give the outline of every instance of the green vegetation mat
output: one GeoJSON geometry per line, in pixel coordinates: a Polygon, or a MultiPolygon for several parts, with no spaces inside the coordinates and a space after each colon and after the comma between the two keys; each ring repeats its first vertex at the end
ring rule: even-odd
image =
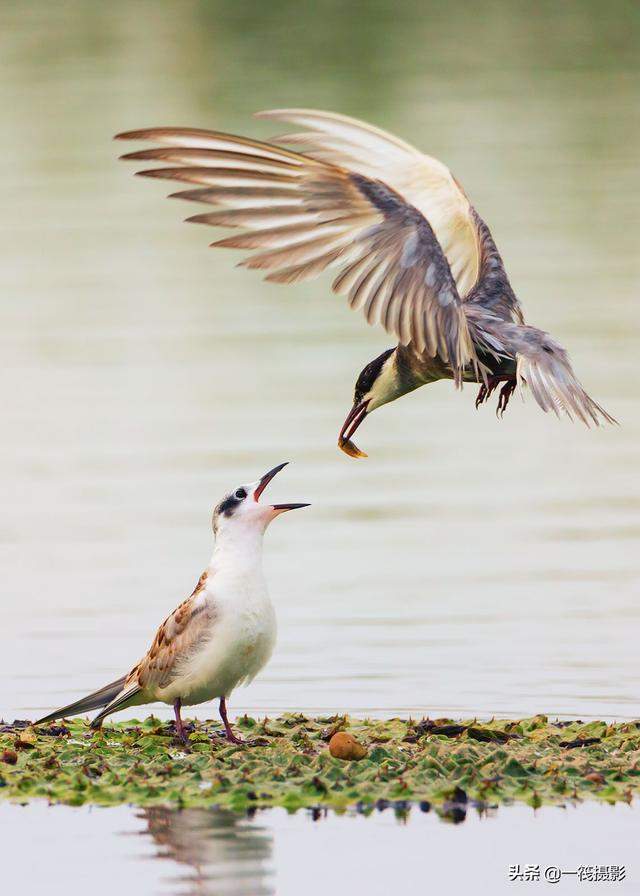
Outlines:
{"type": "Polygon", "coordinates": [[[245,716],[237,721],[236,730],[248,743],[236,747],[223,740],[218,723],[189,723],[190,746],[187,751],[175,738],[173,725],[151,717],[142,722],[106,724],[102,731],[92,732],[85,721],[78,720],[34,728],[21,723],[0,726],[0,797],[22,802],[37,798],[72,804],[202,807],[216,805],[242,811],[252,807],[281,806],[290,809],[325,806],[340,809],[357,804],[364,811],[388,800],[400,806],[414,800],[427,802],[445,812],[462,803],[482,807],[520,801],[536,806],[589,799],[629,802],[640,787],[640,722],[613,723],[550,722],[544,715],[518,721],[454,722],[447,720],[359,720],[343,717],[314,719],[295,714],[258,721],[245,716]],[[331,757],[327,742],[338,730],[346,730],[368,749],[367,756],[359,761],[346,761],[331,757]]]}

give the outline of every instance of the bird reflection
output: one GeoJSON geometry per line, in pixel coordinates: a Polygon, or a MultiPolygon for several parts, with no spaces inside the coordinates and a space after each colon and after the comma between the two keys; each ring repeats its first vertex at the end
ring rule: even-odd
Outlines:
{"type": "Polygon", "coordinates": [[[183,896],[222,896],[229,893],[235,896],[266,896],[275,892],[271,881],[273,840],[264,827],[230,811],[214,809],[195,809],[173,810],[162,807],[151,807],[141,811],[138,817],[146,821],[147,829],[143,834],[151,836],[157,847],[157,857],[174,861],[183,866],[184,872],[169,879],[173,887],[169,892],[183,896]]]}

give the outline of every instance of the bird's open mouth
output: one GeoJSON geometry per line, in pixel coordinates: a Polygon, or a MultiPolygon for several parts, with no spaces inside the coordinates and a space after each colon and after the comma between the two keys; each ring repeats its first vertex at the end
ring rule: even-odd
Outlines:
{"type": "Polygon", "coordinates": [[[254,500],[257,502],[269,483],[289,462],[283,462],[272,469],[262,476],[257,487],[254,492],[254,500]]]}
{"type": "Polygon", "coordinates": [[[339,448],[351,457],[367,457],[367,454],[359,449],[352,440],[354,434],[367,415],[368,401],[363,401],[354,404],[346,418],[339,434],[338,441],[339,448]]]}
{"type": "MultiPolygon", "coordinates": [[[[269,483],[289,462],[285,462],[278,465],[269,471],[261,478],[257,487],[254,491],[254,499],[257,502],[269,483]]],[[[272,505],[273,509],[281,511],[297,509],[310,506],[308,503],[283,503],[272,505]]]]}

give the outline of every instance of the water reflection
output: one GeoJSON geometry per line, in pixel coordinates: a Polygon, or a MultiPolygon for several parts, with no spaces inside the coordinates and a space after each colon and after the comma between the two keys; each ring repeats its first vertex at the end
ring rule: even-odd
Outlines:
{"type": "Polygon", "coordinates": [[[510,864],[537,862],[555,865],[572,872],[580,865],[627,864],[627,878],[616,886],[616,893],[637,893],[637,810],[625,805],[610,806],[596,803],[536,810],[523,805],[501,807],[496,813],[468,809],[463,824],[464,805],[440,819],[436,812],[391,805],[367,815],[355,813],[264,811],[249,819],[214,810],[138,810],[123,806],[111,809],[74,808],[33,803],[23,807],[0,802],[0,821],[3,833],[3,884],[8,892],[24,892],[27,867],[29,892],[66,896],[89,892],[96,896],[107,896],[134,891],[150,896],[259,896],[272,893],[282,896],[320,896],[365,893],[369,896],[387,896],[398,889],[399,880],[413,882],[417,891],[444,892],[468,892],[485,896],[514,892],[507,878],[510,864]]]}
{"type": "MultiPolygon", "coordinates": [[[[156,849],[155,857],[175,863],[178,869],[166,877],[167,884],[177,896],[222,896],[229,894],[240,896],[266,896],[275,892],[273,860],[274,851],[273,812],[268,810],[244,815],[216,808],[175,810],[164,807],[151,807],[138,812],[136,817],[146,825],[138,834],[151,838],[156,849]]],[[[423,802],[414,805],[406,801],[379,800],[374,807],[363,805],[348,811],[345,818],[384,816],[399,825],[409,824],[412,816],[432,812],[431,803],[423,802]]],[[[442,821],[457,826],[466,820],[469,807],[465,793],[460,790],[433,813],[442,821]]],[[[296,813],[297,824],[304,830],[308,824],[331,825],[334,814],[325,808],[318,807],[296,813]]],[[[487,814],[487,807],[475,806],[474,815],[479,818],[487,814]]]]}
{"type": "MultiPolygon", "coordinates": [[[[437,882],[449,890],[454,878],[460,891],[468,889],[481,894],[507,891],[507,868],[528,856],[539,862],[558,865],[571,875],[581,863],[628,863],[635,843],[635,812],[625,805],[575,804],[537,810],[521,805],[497,808],[468,801],[464,791],[455,790],[448,801],[435,809],[427,802],[380,801],[374,806],[361,806],[339,814],[323,808],[287,813],[283,810],[266,810],[245,817],[214,808],[194,810],[147,809],[137,816],[147,827],[138,833],[153,840],[157,856],[188,872],[164,875],[162,891],[181,896],[295,894],[357,893],[388,894],[397,884],[398,866],[407,879],[423,879],[427,867],[431,886],[438,890],[437,882]],[[602,826],[615,831],[615,841],[610,837],[603,853],[602,826]],[[455,858],[464,853],[469,887],[462,885],[465,873],[455,858]]],[[[628,865],[627,885],[631,886],[633,868],[628,865]]]]}
{"type": "Polygon", "coordinates": [[[143,809],[138,816],[147,826],[140,834],[150,836],[157,848],[156,857],[177,863],[182,873],[170,877],[174,892],[183,896],[217,896],[222,893],[252,896],[265,896],[274,892],[272,880],[273,835],[257,821],[250,823],[241,815],[218,809],[185,809],[177,811],[161,807],[143,809]]]}

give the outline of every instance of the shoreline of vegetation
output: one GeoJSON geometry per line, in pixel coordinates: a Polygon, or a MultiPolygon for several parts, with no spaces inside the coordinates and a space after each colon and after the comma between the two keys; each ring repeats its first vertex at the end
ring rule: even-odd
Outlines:
{"type": "Polygon", "coordinates": [[[38,798],[68,805],[206,807],[215,806],[240,811],[277,806],[290,810],[324,807],[343,810],[356,805],[361,812],[377,806],[419,803],[446,810],[469,805],[481,809],[518,802],[534,807],[579,801],[630,802],[640,790],[640,721],[613,724],[551,721],[542,715],[520,720],[365,720],[342,716],[310,718],[300,714],[287,714],[274,719],[238,718],[235,729],[247,742],[237,747],[224,739],[218,722],[190,722],[188,748],[176,738],[173,724],[150,718],[106,725],[99,731],[91,731],[86,720],[76,719],[34,727],[27,723],[0,724],[0,798],[22,803],[38,798]],[[352,755],[337,747],[350,741],[341,734],[349,733],[362,748],[352,754],[362,758],[335,758],[352,755]]]}

